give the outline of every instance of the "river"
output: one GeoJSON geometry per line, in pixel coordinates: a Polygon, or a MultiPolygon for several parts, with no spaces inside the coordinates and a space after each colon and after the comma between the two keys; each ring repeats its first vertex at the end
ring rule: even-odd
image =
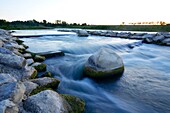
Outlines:
{"type": "Polygon", "coordinates": [[[20,38],[24,41],[24,44],[28,45],[31,52],[63,51],[66,55],[64,56],[50,58],[45,61],[48,71],[52,72],[53,75],[61,81],[61,82],[57,90],[60,93],[65,94],[69,94],[74,95],[81,98],[85,100],[86,104],[85,113],[170,113],[170,47],[142,43],[141,40],[133,40],[116,38],[99,36],[79,37],[73,33],[61,33],[62,35],[54,29],[55,30],[16,30],[15,35],[20,35],[27,34],[34,35],[28,38],[20,38]],[[119,78],[115,80],[107,80],[96,81],[87,77],[83,76],[83,67],[88,58],[95,52],[104,47],[113,49],[116,53],[122,57],[125,67],[125,71],[123,75],[119,78]],[[46,34],[57,34],[59,35],[48,35],[46,34]],[[40,33],[44,33],[47,35],[44,35],[40,33]],[[35,35],[42,35],[38,37],[35,35]]]}

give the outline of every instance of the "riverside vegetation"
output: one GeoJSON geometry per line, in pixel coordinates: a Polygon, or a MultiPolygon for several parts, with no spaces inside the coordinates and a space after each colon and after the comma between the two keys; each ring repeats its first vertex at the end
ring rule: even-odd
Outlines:
{"type": "Polygon", "coordinates": [[[36,55],[26,50],[27,46],[23,44],[22,45],[22,41],[15,37],[11,36],[10,32],[5,30],[0,29],[0,113],[56,113],[80,113],[84,112],[85,102],[77,97],[69,95],[62,94],[62,95],[53,90],[56,90],[60,82],[59,80],[55,78],[51,78],[51,76],[50,72],[46,72],[46,65],[41,62],[45,60],[45,57],[38,55],[36,55]],[[41,77],[37,76],[37,74],[40,71],[45,73],[41,77]]]}
{"type": "Polygon", "coordinates": [[[41,22],[36,21],[35,19],[26,21],[17,21],[9,22],[5,20],[1,19],[0,20],[0,28],[10,30],[15,29],[41,29],[58,28],[72,28],[89,29],[95,29],[106,30],[110,30],[127,31],[144,31],[161,32],[170,32],[170,27],[169,23],[168,25],[89,25],[85,23],[81,24],[75,23],[68,24],[67,22],[63,21],[60,23],[56,23],[56,24],[48,22],[45,20],[44,20],[41,22]]]}

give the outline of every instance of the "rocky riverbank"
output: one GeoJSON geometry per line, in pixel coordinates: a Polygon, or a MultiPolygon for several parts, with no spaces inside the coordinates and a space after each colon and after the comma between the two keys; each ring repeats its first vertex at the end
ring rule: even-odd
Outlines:
{"type": "Polygon", "coordinates": [[[164,32],[150,33],[140,32],[140,33],[124,32],[116,32],[110,31],[94,30],[76,30],[62,29],[58,31],[71,32],[75,32],[79,35],[77,36],[90,36],[88,35],[103,36],[117,38],[135,39],[142,40],[143,40],[143,43],[156,44],[161,45],[170,46],[170,33],[168,32],[164,32]]]}
{"type": "Polygon", "coordinates": [[[44,58],[46,57],[35,54],[34,54],[26,50],[27,46],[22,43],[22,41],[15,37],[11,36],[10,32],[0,29],[0,113],[56,113],[79,113],[83,112],[85,104],[84,101],[74,96],[63,94],[59,94],[55,91],[53,90],[56,90],[60,82],[57,78],[52,78],[52,76],[50,72],[46,72],[46,66],[47,65],[42,62],[46,59],[44,58]],[[44,73],[40,76],[36,76],[39,72],[44,73]]]}

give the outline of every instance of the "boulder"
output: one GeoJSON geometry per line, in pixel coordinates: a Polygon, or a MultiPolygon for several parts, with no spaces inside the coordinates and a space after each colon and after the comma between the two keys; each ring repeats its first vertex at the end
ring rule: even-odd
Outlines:
{"type": "Polygon", "coordinates": [[[24,56],[23,57],[26,59],[32,58],[32,55],[30,53],[26,53],[22,55],[24,56]]]}
{"type": "Polygon", "coordinates": [[[9,82],[11,83],[4,84],[0,86],[0,101],[8,99],[13,102],[16,103],[20,103],[23,98],[25,91],[25,87],[20,81],[19,83],[15,82],[9,82]]]}
{"type": "Polygon", "coordinates": [[[169,46],[170,46],[170,38],[167,38],[163,40],[162,43],[163,44],[169,46]]]}
{"type": "Polygon", "coordinates": [[[85,105],[85,102],[81,99],[77,97],[71,95],[65,94],[60,95],[68,102],[72,109],[72,112],[75,113],[83,113],[85,105]]]}
{"type": "Polygon", "coordinates": [[[31,80],[31,82],[35,83],[39,85],[40,86],[36,88],[38,89],[34,89],[31,93],[31,95],[36,94],[44,90],[49,89],[56,89],[58,86],[60,82],[59,80],[55,78],[43,77],[44,78],[40,78],[31,80]]]}
{"type": "Polygon", "coordinates": [[[2,47],[4,43],[1,39],[0,42],[0,47],[2,47]]]}
{"type": "Polygon", "coordinates": [[[9,74],[15,78],[16,79],[18,80],[16,81],[26,81],[24,80],[35,78],[37,75],[37,71],[32,67],[25,66],[27,67],[20,69],[18,69],[14,68],[6,66],[7,65],[0,64],[0,73],[4,73],[9,74]]]}
{"type": "Polygon", "coordinates": [[[140,40],[144,38],[142,36],[134,35],[133,35],[128,38],[132,39],[136,39],[140,40]]]}
{"type": "Polygon", "coordinates": [[[3,54],[13,54],[13,52],[5,48],[1,47],[0,48],[0,53],[3,54]]]}
{"type": "Polygon", "coordinates": [[[22,74],[22,80],[21,78],[22,81],[30,79],[33,79],[37,77],[37,70],[34,68],[30,66],[27,66],[23,69],[22,74]]]}
{"type": "Polygon", "coordinates": [[[44,56],[36,55],[35,54],[34,61],[37,62],[42,62],[46,59],[45,58],[44,56]]]}
{"type": "Polygon", "coordinates": [[[147,37],[149,38],[144,38],[143,41],[145,43],[150,43],[148,44],[153,43],[153,37],[147,37]]]}
{"type": "Polygon", "coordinates": [[[9,99],[5,99],[7,100],[0,101],[0,113],[18,113],[19,111],[19,110],[16,104],[15,104],[11,101],[9,99]]]}
{"type": "Polygon", "coordinates": [[[132,35],[137,36],[143,36],[147,34],[148,33],[135,33],[132,35]]]}
{"type": "Polygon", "coordinates": [[[150,39],[151,37],[151,39],[157,35],[155,34],[144,34],[146,35],[142,36],[143,39],[148,38],[150,39]]]}
{"type": "Polygon", "coordinates": [[[122,75],[124,71],[124,65],[122,60],[121,57],[116,54],[113,50],[107,48],[103,48],[101,49],[97,52],[91,56],[90,56],[88,60],[85,64],[84,69],[84,75],[88,76],[89,77],[95,78],[99,78],[116,77],[122,75]]]}
{"type": "Polygon", "coordinates": [[[124,38],[129,38],[131,35],[131,33],[123,32],[120,33],[119,34],[118,32],[117,37],[124,38]]]}
{"type": "Polygon", "coordinates": [[[32,113],[69,113],[69,112],[71,109],[70,105],[56,92],[50,90],[46,90],[44,91],[43,91],[35,95],[28,97],[28,99],[26,99],[23,103],[23,107],[25,110],[26,111],[32,113]]]}
{"type": "Polygon", "coordinates": [[[28,96],[28,94],[29,96],[31,92],[39,86],[39,85],[30,81],[27,81],[23,82],[23,83],[26,89],[25,94],[26,95],[28,96]]]}
{"type": "Polygon", "coordinates": [[[25,67],[26,63],[26,60],[22,57],[18,56],[14,54],[4,54],[0,53],[0,63],[8,66],[13,68],[20,69],[24,67],[25,67]]]}
{"type": "Polygon", "coordinates": [[[7,83],[12,82],[16,82],[17,80],[9,74],[0,73],[0,86],[7,83]]]}
{"type": "Polygon", "coordinates": [[[17,38],[15,41],[20,45],[23,44],[24,41],[17,38]]]}
{"type": "Polygon", "coordinates": [[[153,40],[154,42],[158,42],[157,43],[162,41],[162,39],[163,41],[165,37],[162,35],[157,36],[153,37],[152,41],[153,40]]]}
{"type": "Polygon", "coordinates": [[[0,30],[0,35],[10,35],[9,31],[1,29],[0,30]]]}
{"type": "Polygon", "coordinates": [[[38,84],[39,86],[43,86],[50,85],[52,89],[54,86],[54,88],[58,87],[58,86],[60,82],[58,79],[54,78],[47,77],[43,77],[43,78],[32,79],[31,82],[38,84]]]}
{"type": "Polygon", "coordinates": [[[30,58],[31,59],[26,59],[26,62],[28,66],[32,65],[34,62],[34,60],[30,58]]]}
{"type": "Polygon", "coordinates": [[[101,31],[90,31],[88,32],[92,35],[100,35],[101,33],[101,31]]]}
{"type": "Polygon", "coordinates": [[[42,74],[41,77],[52,77],[52,76],[51,72],[46,72],[42,74]]]}
{"type": "Polygon", "coordinates": [[[87,31],[85,30],[78,30],[77,32],[78,36],[83,37],[88,37],[89,35],[87,31]]]}
{"type": "Polygon", "coordinates": [[[31,65],[39,72],[47,71],[46,70],[46,64],[42,63],[39,63],[37,62],[31,65]]]}
{"type": "Polygon", "coordinates": [[[24,45],[18,45],[18,43],[12,42],[7,42],[2,46],[12,51],[15,49],[25,50],[26,49],[22,46],[24,45]]]}
{"type": "Polygon", "coordinates": [[[115,32],[107,32],[106,36],[113,37],[117,37],[117,34],[119,33],[115,32]]]}

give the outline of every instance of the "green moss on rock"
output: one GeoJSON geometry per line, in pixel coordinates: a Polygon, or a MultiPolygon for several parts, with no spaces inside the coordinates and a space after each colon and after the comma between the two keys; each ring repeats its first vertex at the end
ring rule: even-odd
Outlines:
{"type": "Polygon", "coordinates": [[[17,38],[15,41],[20,45],[23,44],[24,41],[17,38]]]}
{"type": "Polygon", "coordinates": [[[34,70],[34,71],[30,77],[30,79],[34,79],[37,78],[37,70],[34,70]]]}
{"type": "Polygon", "coordinates": [[[54,89],[58,88],[58,86],[60,82],[58,79],[54,79],[53,82],[51,82],[45,85],[41,86],[39,86],[30,93],[30,97],[32,95],[34,95],[42,91],[50,89],[51,90],[56,90],[54,89]]]}
{"type": "Polygon", "coordinates": [[[52,88],[42,87],[39,86],[31,92],[29,96],[31,96],[41,92],[41,91],[48,90],[54,90],[52,88]]]}
{"type": "Polygon", "coordinates": [[[46,65],[47,64],[41,63],[37,65],[32,64],[34,65],[33,66],[38,72],[42,72],[46,71],[46,65]]]}
{"type": "Polygon", "coordinates": [[[81,99],[77,97],[65,94],[61,94],[62,97],[68,102],[72,109],[73,110],[69,112],[72,113],[83,113],[85,105],[85,104],[84,100],[81,99]]]}
{"type": "Polygon", "coordinates": [[[42,77],[52,77],[52,74],[49,72],[45,72],[45,73],[40,76],[42,77]]]}
{"type": "Polygon", "coordinates": [[[36,55],[35,54],[34,61],[37,62],[42,62],[46,59],[45,58],[44,56],[36,55]]]}
{"type": "Polygon", "coordinates": [[[123,74],[124,70],[124,66],[121,67],[110,71],[104,71],[106,72],[101,71],[97,71],[91,68],[85,67],[84,69],[84,73],[83,71],[84,75],[85,75],[89,77],[96,78],[94,79],[101,78],[116,77],[121,76],[123,74]]]}

